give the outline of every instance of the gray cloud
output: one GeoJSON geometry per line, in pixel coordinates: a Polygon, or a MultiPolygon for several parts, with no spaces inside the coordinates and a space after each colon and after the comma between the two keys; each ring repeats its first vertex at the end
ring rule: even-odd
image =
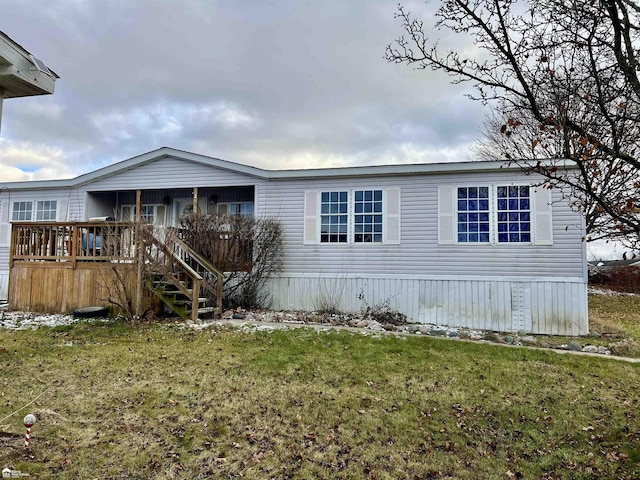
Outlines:
{"type": "MultiPolygon", "coordinates": [[[[1,135],[3,150],[15,152],[0,159],[0,167],[24,169],[26,176],[77,174],[165,145],[265,167],[320,166],[467,159],[468,146],[476,136],[484,109],[462,96],[461,86],[451,86],[446,76],[385,63],[384,47],[402,32],[394,17],[396,1],[370,0],[307,2],[296,0],[250,1],[66,0],[44,3],[33,0],[4,0],[2,30],[42,60],[60,75],[54,96],[6,100],[1,135]],[[55,152],[49,165],[43,152],[55,152]]],[[[417,2],[409,8],[428,12],[429,7],[417,2]]]]}

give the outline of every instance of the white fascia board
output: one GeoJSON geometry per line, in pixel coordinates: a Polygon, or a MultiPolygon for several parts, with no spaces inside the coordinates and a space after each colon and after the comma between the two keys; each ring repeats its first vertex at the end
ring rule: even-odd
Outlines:
{"type": "MultiPolygon", "coordinates": [[[[285,179],[318,178],[353,177],[374,176],[395,176],[425,174],[466,173],[481,172],[517,171],[523,168],[519,165],[505,160],[494,161],[450,162],[444,163],[383,165],[360,167],[344,167],[324,169],[289,170],[269,171],[269,178],[274,180],[285,179]]],[[[575,168],[575,163],[568,160],[541,160],[541,165],[551,165],[556,164],[559,168],[570,169],[575,168]]]]}

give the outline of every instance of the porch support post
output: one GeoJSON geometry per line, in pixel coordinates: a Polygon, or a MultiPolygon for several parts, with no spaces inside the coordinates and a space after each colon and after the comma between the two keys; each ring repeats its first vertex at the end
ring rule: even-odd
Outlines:
{"type": "Polygon", "coordinates": [[[4,96],[4,89],[2,88],[0,88],[0,127],[1,129],[2,117],[2,112],[4,96]]]}
{"type": "Polygon", "coordinates": [[[198,204],[199,200],[199,196],[198,187],[194,187],[193,192],[193,213],[197,214],[198,212],[199,214],[199,206],[198,204]]]}
{"type": "Polygon", "coordinates": [[[143,252],[144,245],[142,245],[142,233],[140,229],[142,202],[142,192],[139,188],[136,192],[136,211],[134,227],[134,234],[136,250],[137,275],[135,305],[135,312],[136,320],[139,321],[142,313],[142,298],[143,288],[142,284],[143,278],[143,263],[144,259],[143,252]]]}
{"type": "Polygon", "coordinates": [[[136,208],[135,221],[138,222],[141,220],[142,199],[142,191],[138,189],[137,191],[136,189],[136,208]]]}

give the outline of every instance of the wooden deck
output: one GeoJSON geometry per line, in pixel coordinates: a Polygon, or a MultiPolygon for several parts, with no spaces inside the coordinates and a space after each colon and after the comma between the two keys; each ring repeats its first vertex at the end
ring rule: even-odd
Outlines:
{"type": "Polygon", "coordinates": [[[136,317],[145,311],[143,297],[157,296],[182,318],[196,320],[201,312],[222,312],[223,274],[170,231],[164,231],[163,239],[159,239],[153,227],[144,223],[102,221],[98,222],[16,222],[12,224],[10,255],[9,294],[10,309],[57,313],[67,313],[82,307],[97,305],[107,306],[122,305],[122,297],[126,298],[126,305],[133,304],[136,317]]]}
{"type": "Polygon", "coordinates": [[[117,281],[114,269],[118,269],[128,288],[133,292],[137,288],[134,261],[135,248],[133,223],[113,222],[13,222],[12,227],[10,252],[9,305],[11,309],[55,313],[69,313],[77,308],[94,305],[108,306],[109,287],[117,281]]]}

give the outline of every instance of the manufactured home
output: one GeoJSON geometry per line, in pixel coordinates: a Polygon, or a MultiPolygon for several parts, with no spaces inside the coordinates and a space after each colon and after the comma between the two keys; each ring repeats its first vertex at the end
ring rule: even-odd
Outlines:
{"type": "Polygon", "coordinates": [[[541,178],[498,162],[392,165],[296,170],[266,170],[169,148],[163,148],[66,180],[0,183],[0,298],[9,298],[10,307],[69,310],[98,302],[80,271],[95,268],[95,251],[99,249],[96,219],[113,218],[120,241],[127,237],[128,247],[118,248],[124,258],[134,250],[130,236],[124,234],[136,211],[138,217],[160,228],[178,225],[181,216],[193,210],[277,218],[285,228],[284,269],[269,282],[271,308],[312,311],[329,300],[341,311],[358,311],[365,305],[388,305],[415,322],[493,330],[570,335],[588,334],[586,248],[582,241],[585,225],[580,214],[572,211],[562,190],[541,187],[541,178]],[[56,289],[56,300],[49,304],[40,300],[38,292],[56,289]],[[61,270],[45,279],[40,272],[61,270]]]}

